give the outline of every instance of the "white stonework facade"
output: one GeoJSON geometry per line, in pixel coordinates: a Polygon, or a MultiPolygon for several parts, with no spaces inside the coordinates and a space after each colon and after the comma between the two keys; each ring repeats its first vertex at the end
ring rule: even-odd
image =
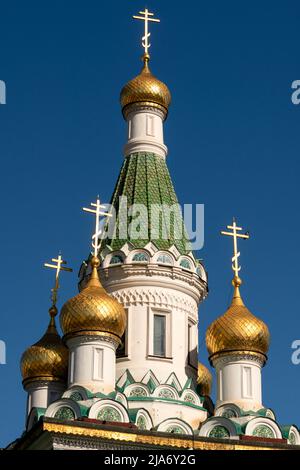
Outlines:
{"type": "Polygon", "coordinates": [[[110,337],[95,335],[96,336],[89,335],[87,336],[76,336],[68,339],[67,343],[69,350],[69,354],[68,383],[69,387],[76,385],[84,387],[93,392],[99,392],[107,394],[115,390],[116,374],[116,354],[117,342],[110,337]]]}
{"type": "Polygon", "coordinates": [[[163,125],[164,113],[156,107],[144,106],[139,105],[135,110],[133,105],[130,111],[126,116],[128,133],[127,134],[128,139],[124,149],[124,156],[127,156],[133,153],[140,152],[147,152],[154,153],[165,158],[168,152],[167,147],[164,143],[163,130],[163,125]]]}
{"type": "Polygon", "coordinates": [[[227,403],[234,403],[245,411],[250,410],[258,410],[263,407],[262,400],[261,370],[264,364],[264,359],[250,354],[240,355],[229,355],[225,357],[220,357],[214,360],[213,364],[216,370],[217,380],[217,397],[216,406],[218,407],[227,403]]]}

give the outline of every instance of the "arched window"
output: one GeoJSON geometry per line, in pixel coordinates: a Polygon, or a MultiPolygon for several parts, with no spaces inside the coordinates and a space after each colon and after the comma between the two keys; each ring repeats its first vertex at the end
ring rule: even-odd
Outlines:
{"type": "Polygon", "coordinates": [[[141,387],[134,387],[130,392],[129,396],[132,397],[146,397],[147,395],[147,393],[145,389],[141,387]]]}
{"type": "Polygon", "coordinates": [[[191,270],[192,268],[191,269],[191,265],[190,261],[184,258],[184,260],[183,258],[180,262],[180,266],[185,269],[191,270]]]}
{"type": "Polygon", "coordinates": [[[112,256],[112,257],[110,261],[110,265],[122,264],[123,262],[123,258],[119,255],[116,255],[112,256]]]}
{"type": "Polygon", "coordinates": [[[74,391],[73,394],[72,392],[69,398],[75,401],[79,401],[83,400],[83,398],[81,394],[78,391],[74,391]]]}
{"type": "Polygon", "coordinates": [[[63,420],[74,420],[75,418],[75,414],[73,410],[69,407],[67,407],[63,406],[57,410],[54,416],[54,418],[60,419],[63,420]]]}
{"type": "Polygon", "coordinates": [[[167,388],[164,388],[159,392],[158,397],[163,398],[171,399],[175,399],[175,393],[171,390],[167,388]]]}
{"type": "Polygon", "coordinates": [[[189,403],[196,404],[196,400],[195,396],[191,393],[186,393],[184,397],[184,401],[189,403]]]}
{"type": "Polygon", "coordinates": [[[157,259],[157,263],[171,265],[173,264],[171,256],[170,256],[167,254],[160,254],[157,259]]]}
{"type": "Polygon", "coordinates": [[[259,425],[254,429],[253,434],[253,436],[269,438],[275,438],[275,434],[273,430],[268,426],[264,425],[259,425]]]}
{"type": "Polygon", "coordinates": [[[136,424],[139,429],[142,430],[146,430],[147,428],[146,420],[144,416],[142,415],[140,415],[137,420],[136,424]]]}
{"type": "Polygon", "coordinates": [[[237,414],[236,411],[231,408],[227,408],[222,412],[221,416],[227,418],[239,417],[238,416],[237,414]]]}
{"type": "Polygon", "coordinates": [[[208,437],[219,438],[225,439],[230,437],[230,433],[229,433],[228,429],[223,426],[217,425],[211,430],[208,437]]]}
{"type": "Polygon", "coordinates": [[[121,414],[119,410],[111,406],[105,406],[98,412],[97,419],[102,420],[114,422],[123,422],[123,420],[121,414]]]}
{"type": "Polygon", "coordinates": [[[135,253],[132,259],[133,262],[147,262],[149,259],[148,255],[146,253],[142,252],[137,252],[139,253],[135,253]]]}
{"type": "Polygon", "coordinates": [[[186,431],[181,427],[177,425],[172,425],[174,426],[169,426],[166,430],[165,432],[177,434],[186,434],[186,431]]]}

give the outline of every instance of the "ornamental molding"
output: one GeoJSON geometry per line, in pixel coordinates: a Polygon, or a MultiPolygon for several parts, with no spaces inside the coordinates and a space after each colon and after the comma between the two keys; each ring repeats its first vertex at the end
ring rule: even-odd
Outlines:
{"type": "MultiPolygon", "coordinates": [[[[103,268],[99,268],[99,273],[102,278],[104,283],[108,283],[109,278],[114,279],[114,273],[117,271],[123,271],[124,277],[139,276],[145,276],[149,277],[158,276],[174,280],[178,280],[185,283],[189,286],[196,288],[202,296],[206,296],[207,292],[207,285],[205,281],[199,278],[199,276],[193,272],[183,272],[181,268],[176,266],[164,266],[153,263],[149,263],[139,266],[137,263],[129,264],[124,263],[117,266],[108,266],[103,268]]],[[[120,276],[117,277],[120,281],[120,276]]]]}
{"type": "Polygon", "coordinates": [[[84,335],[73,336],[68,339],[67,340],[68,346],[72,348],[73,347],[78,345],[78,343],[95,343],[99,344],[99,341],[108,343],[113,346],[115,350],[116,350],[119,345],[120,342],[111,335],[106,335],[108,334],[103,333],[103,336],[100,331],[99,334],[84,335]]]}
{"type": "Polygon", "coordinates": [[[196,302],[187,298],[187,296],[172,294],[162,289],[147,289],[143,288],[141,289],[119,290],[111,293],[110,295],[126,307],[133,305],[142,305],[180,310],[188,313],[197,318],[198,310],[196,302]]]}
{"type": "Polygon", "coordinates": [[[265,357],[258,353],[256,355],[254,352],[234,354],[228,352],[228,355],[221,356],[213,358],[212,356],[212,358],[213,366],[219,368],[228,364],[234,362],[248,361],[257,363],[262,368],[265,363],[265,357]]]}

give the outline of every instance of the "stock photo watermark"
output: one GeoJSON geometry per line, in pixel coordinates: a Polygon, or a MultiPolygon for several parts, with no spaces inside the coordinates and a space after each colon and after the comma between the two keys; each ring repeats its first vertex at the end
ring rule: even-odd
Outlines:
{"type": "Polygon", "coordinates": [[[291,85],[291,88],[296,91],[294,91],[291,96],[291,100],[294,105],[299,105],[300,103],[300,80],[294,80],[291,85]]]}
{"type": "Polygon", "coordinates": [[[6,343],[2,340],[0,340],[0,365],[5,365],[6,363],[6,343]]]}
{"type": "Polygon", "coordinates": [[[6,85],[4,81],[2,80],[0,80],[0,105],[5,105],[6,103],[6,85]]]}
{"type": "Polygon", "coordinates": [[[292,349],[294,350],[291,357],[291,360],[294,365],[299,365],[300,363],[300,340],[294,340],[291,346],[292,349]]]}
{"type": "Polygon", "coordinates": [[[160,204],[154,203],[145,205],[145,204],[136,203],[128,206],[128,201],[126,196],[120,196],[117,204],[112,205],[108,204],[102,204],[109,216],[102,220],[99,234],[99,238],[103,239],[113,240],[117,239],[124,240],[128,238],[132,240],[145,240],[149,238],[155,242],[157,240],[172,240],[175,244],[178,242],[184,243],[186,250],[199,250],[203,248],[204,244],[204,204],[184,204],[182,207],[179,203],[171,204],[160,204]]]}

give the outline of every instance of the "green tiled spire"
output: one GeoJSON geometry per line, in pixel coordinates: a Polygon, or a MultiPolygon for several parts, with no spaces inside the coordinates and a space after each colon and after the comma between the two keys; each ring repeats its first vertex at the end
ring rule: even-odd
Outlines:
{"type": "Polygon", "coordinates": [[[103,241],[102,247],[109,245],[113,251],[121,248],[126,242],[130,242],[137,248],[143,248],[150,240],[154,243],[158,249],[166,250],[174,244],[181,254],[185,254],[191,251],[189,245],[182,217],[171,217],[171,228],[167,230],[168,238],[162,236],[163,232],[162,226],[167,227],[168,215],[163,209],[160,220],[155,220],[155,227],[151,226],[151,205],[155,204],[169,208],[178,202],[168,169],[164,158],[158,156],[153,153],[140,152],[129,155],[125,158],[111,201],[117,213],[116,226],[119,227],[126,223],[123,217],[127,217],[127,228],[131,221],[131,217],[128,217],[125,211],[119,211],[120,207],[120,196],[126,196],[128,208],[134,204],[144,204],[148,209],[147,220],[141,220],[144,227],[147,222],[148,230],[147,238],[139,239],[133,239],[128,233],[126,239],[122,238],[118,236],[111,240],[107,239],[103,241]],[[154,227],[159,236],[157,239],[152,239],[153,232],[154,227]],[[182,232],[183,236],[181,239],[176,237],[176,233],[182,232]]]}

